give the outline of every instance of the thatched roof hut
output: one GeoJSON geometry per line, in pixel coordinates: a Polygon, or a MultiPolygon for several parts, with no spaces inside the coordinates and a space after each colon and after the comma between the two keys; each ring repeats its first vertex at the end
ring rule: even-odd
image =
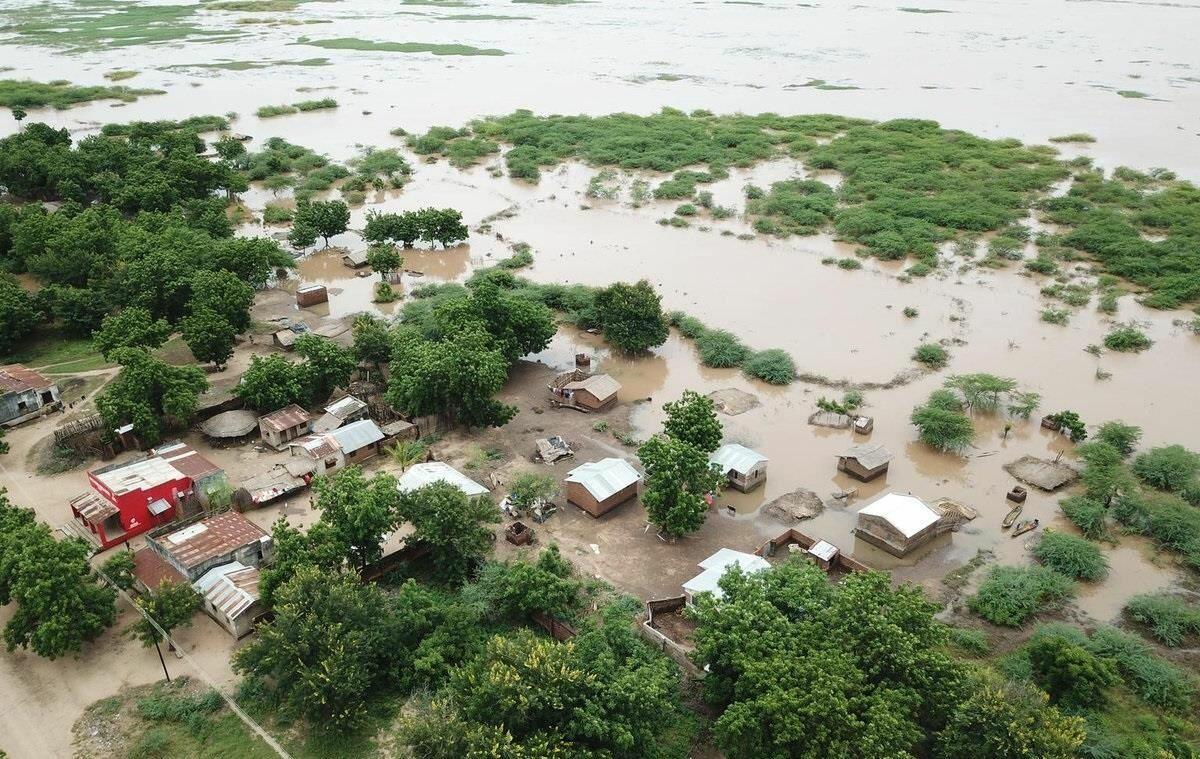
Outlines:
{"type": "Polygon", "coordinates": [[[258,416],[252,411],[244,409],[221,412],[207,420],[201,425],[201,431],[210,438],[223,439],[239,438],[250,434],[258,428],[258,416]]]}

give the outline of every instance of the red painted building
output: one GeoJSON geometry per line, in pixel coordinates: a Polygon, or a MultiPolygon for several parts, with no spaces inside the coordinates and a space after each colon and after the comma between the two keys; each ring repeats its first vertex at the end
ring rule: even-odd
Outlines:
{"type": "Polygon", "coordinates": [[[124,542],[155,527],[175,520],[181,499],[195,494],[197,480],[221,473],[220,469],[184,444],[176,443],[151,452],[149,456],[132,461],[103,467],[87,473],[91,489],[71,500],[72,514],[92,533],[102,550],[124,542]]]}

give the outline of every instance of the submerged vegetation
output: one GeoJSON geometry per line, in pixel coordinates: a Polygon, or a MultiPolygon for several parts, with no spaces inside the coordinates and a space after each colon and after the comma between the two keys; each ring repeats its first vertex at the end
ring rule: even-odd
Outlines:
{"type": "Polygon", "coordinates": [[[324,99],[302,101],[288,105],[263,106],[256,110],[256,115],[260,118],[268,118],[277,116],[324,109],[333,109],[338,107],[337,101],[332,98],[322,98],[324,99]]]}
{"type": "Polygon", "coordinates": [[[479,48],[463,44],[446,44],[403,42],[386,42],[367,40],[356,38],[339,38],[315,40],[303,38],[297,43],[325,49],[373,52],[414,53],[428,53],[439,56],[500,56],[507,55],[507,51],[491,48],[479,48]]]}
{"type": "Polygon", "coordinates": [[[59,109],[64,109],[76,104],[93,101],[114,99],[124,102],[134,102],[141,96],[163,94],[164,90],[150,89],[138,89],[121,86],[100,85],[94,86],[79,86],[63,80],[57,80],[46,83],[27,80],[16,80],[6,79],[0,81],[0,107],[38,108],[50,106],[59,109]]]}

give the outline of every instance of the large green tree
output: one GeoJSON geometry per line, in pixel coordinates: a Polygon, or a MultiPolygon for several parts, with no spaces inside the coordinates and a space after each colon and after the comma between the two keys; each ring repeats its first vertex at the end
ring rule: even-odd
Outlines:
{"type": "Polygon", "coordinates": [[[165,427],[186,425],[196,413],[198,395],[209,387],[202,369],[192,366],[178,367],[169,365],[142,348],[123,348],[113,351],[113,358],[121,367],[119,374],[96,397],[96,406],[108,429],[115,429],[128,423],[133,425],[134,432],[144,444],[154,444],[160,440],[165,427]]]}
{"type": "Polygon", "coordinates": [[[206,307],[196,309],[182,320],[181,325],[183,339],[196,359],[201,362],[213,362],[219,371],[233,354],[236,335],[236,330],[223,316],[206,307]]]}
{"type": "Polygon", "coordinates": [[[296,228],[303,227],[309,228],[324,239],[325,246],[329,247],[329,238],[342,233],[348,229],[350,214],[348,206],[340,200],[302,202],[297,207],[294,218],[294,224],[296,228]]]}
{"type": "Polygon", "coordinates": [[[398,508],[400,498],[395,477],[385,473],[379,473],[369,480],[364,476],[360,467],[348,467],[330,477],[318,477],[314,484],[317,496],[315,506],[321,512],[320,521],[327,525],[335,540],[346,547],[348,552],[347,560],[360,571],[382,556],[382,543],[389,533],[394,530],[399,519],[398,508]]]}
{"type": "Polygon", "coordinates": [[[303,366],[290,362],[280,354],[270,354],[266,356],[252,356],[250,365],[232,392],[252,408],[264,413],[268,413],[294,403],[306,405],[309,398],[307,375],[303,366]]]}
{"type": "Polygon", "coordinates": [[[367,264],[385,280],[390,273],[400,270],[403,265],[403,259],[394,245],[389,243],[371,244],[367,252],[367,264]]]}
{"type": "Polygon", "coordinates": [[[236,274],[225,270],[201,270],[193,275],[191,283],[191,296],[189,308],[193,314],[207,309],[220,316],[230,324],[237,333],[243,332],[250,327],[250,312],[254,299],[254,288],[236,274]]]}
{"type": "Polygon", "coordinates": [[[723,598],[702,593],[692,612],[698,625],[693,637],[696,662],[710,671],[704,682],[707,698],[720,712],[713,729],[720,749],[731,759],[758,757],[898,757],[910,755],[945,726],[947,719],[968,692],[964,669],[944,652],[945,628],[932,617],[937,608],[916,586],[894,587],[886,574],[875,572],[854,573],[836,585],[830,584],[824,572],[808,562],[796,560],[750,576],[732,567],[720,581],[723,598]]]}
{"type": "Polygon", "coordinates": [[[130,307],[104,318],[99,329],[93,333],[93,343],[105,358],[111,359],[115,350],[123,348],[138,348],[155,349],[162,346],[171,335],[171,326],[163,319],[153,319],[148,311],[142,308],[130,307]]]}
{"type": "Polygon", "coordinates": [[[5,275],[0,275],[0,354],[6,354],[12,351],[16,344],[30,334],[39,323],[39,313],[30,295],[13,279],[5,275]]]}
{"type": "Polygon", "coordinates": [[[668,323],[662,311],[661,299],[647,280],[641,280],[635,284],[617,283],[601,290],[596,294],[593,308],[607,341],[620,350],[628,352],[639,352],[663,344],[669,335],[668,323]]]}
{"type": "Polygon", "coordinates": [[[408,540],[428,545],[431,550],[431,563],[435,575],[446,582],[462,582],[486,555],[495,539],[491,525],[500,521],[499,510],[489,499],[481,497],[470,498],[456,486],[443,482],[436,482],[403,494],[396,510],[402,520],[412,525],[414,529],[408,540]]]}
{"type": "Polygon", "coordinates": [[[703,525],[710,507],[704,495],[717,491],[722,478],[711,465],[706,454],[689,443],[669,437],[655,436],[638,448],[638,455],[646,471],[646,482],[642,497],[648,519],[664,533],[673,537],[679,537],[696,531],[703,525]]]}
{"type": "Polygon", "coordinates": [[[38,655],[52,659],[79,651],[84,643],[95,639],[116,620],[116,590],[98,583],[88,561],[91,552],[88,544],[76,539],[56,540],[48,526],[37,521],[32,511],[13,505],[0,489],[0,606],[15,604],[15,609],[4,629],[4,638],[9,651],[19,647],[31,649],[38,655]]]}
{"type": "Polygon", "coordinates": [[[964,413],[961,401],[949,390],[935,390],[924,405],[915,407],[910,418],[913,425],[917,427],[920,440],[930,446],[948,452],[961,452],[970,445],[974,435],[973,421],[964,413]]]}
{"type": "Polygon", "coordinates": [[[140,609],[156,623],[152,624],[143,616],[130,626],[128,632],[145,646],[150,647],[161,641],[164,633],[169,637],[172,631],[182,626],[190,626],[193,618],[200,606],[202,598],[187,582],[174,582],[165,579],[152,592],[138,597],[136,602],[140,609]]]}
{"type": "Polygon", "coordinates": [[[477,326],[487,331],[510,364],[523,356],[543,350],[548,346],[556,331],[553,315],[547,307],[531,299],[503,290],[494,282],[485,279],[471,286],[467,297],[449,299],[435,307],[434,320],[441,335],[448,336],[477,326]]]}
{"type": "Polygon", "coordinates": [[[719,447],[723,436],[723,428],[716,415],[714,403],[711,399],[692,390],[685,390],[679,400],[666,403],[663,407],[667,417],[664,423],[664,433],[673,439],[688,443],[704,453],[711,453],[719,447]]]}
{"type": "Polygon", "coordinates": [[[440,414],[470,426],[502,426],[515,415],[516,409],[497,400],[494,396],[503,386],[507,378],[508,363],[492,337],[480,326],[474,325],[447,336],[445,340],[431,341],[411,329],[401,329],[395,337],[387,397],[392,406],[414,415],[440,414]]]}
{"type": "Polygon", "coordinates": [[[1065,715],[1047,702],[1047,696],[1036,689],[1015,684],[985,682],[953,712],[946,728],[939,737],[934,755],[938,759],[975,759],[981,756],[996,759],[1074,759],[1085,738],[1084,722],[1081,717],[1065,715]]]}
{"type": "Polygon", "coordinates": [[[324,402],[336,388],[347,386],[357,365],[354,355],[351,351],[328,339],[312,334],[303,334],[295,342],[294,351],[305,359],[304,367],[311,398],[315,402],[324,402]]]}
{"type": "Polygon", "coordinates": [[[353,324],[353,349],[355,358],[360,362],[374,364],[378,367],[389,361],[392,345],[391,336],[387,323],[373,315],[364,313],[355,317],[353,324]]]}

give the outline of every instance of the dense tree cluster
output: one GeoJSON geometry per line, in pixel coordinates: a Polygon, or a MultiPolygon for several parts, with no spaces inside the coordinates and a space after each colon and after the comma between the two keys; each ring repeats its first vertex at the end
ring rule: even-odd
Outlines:
{"type": "Polygon", "coordinates": [[[334,389],[346,386],[357,364],[354,352],[320,336],[305,333],[296,340],[293,351],[304,360],[294,363],[278,354],[251,357],[250,365],[233,391],[249,405],[265,414],[293,403],[305,406],[326,401],[334,389]]]}
{"type": "Polygon", "coordinates": [[[27,648],[42,656],[52,659],[79,651],[84,643],[95,639],[116,620],[116,591],[99,583],[88,562],[90,547],[80,539],[57,540],[48,526],[38,521],[32,510],[15,506],[0,489],[0,605],[15,604],[16,608],[4,628],[5,644],[10,651],[18,647],[27,648]]]}
{"type": "Polygon", "coordinates": [[[667,535],[678,537],[698,530],[704,523],[709,507],[707,496],[716,492],[722,483],[722,476],[709,461],[708,457],[720,444],[723,431],[710,398],[688,389],[679,400],[663,405],[667,415],[663,434],[651,438],[637,450],[646,472],[646,484],[642,498],[649,520],[667,535]]]}
{"type": "Polygon", "coordinates": [[[414,211],[407,211],[398,213],[369,211],[363,233],[363,238],[372,243],[388,243],[399,244],[410,249],[417,240],[431,244],[439,243],[445,248],[466,240],[469,234],[460,211],[448,208],[425,208],[414,211]]]}

